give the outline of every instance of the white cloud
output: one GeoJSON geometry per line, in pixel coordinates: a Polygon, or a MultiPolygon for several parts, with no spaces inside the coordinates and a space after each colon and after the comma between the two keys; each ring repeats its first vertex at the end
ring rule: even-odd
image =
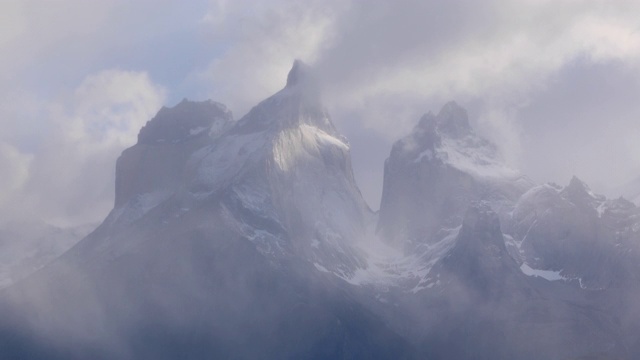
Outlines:
{"type": "MultiPolygon", "coordinates": [[[[47,134],[31,155],[18,154],[15,150],[5,152],[5,158],[13,159],[15,163],[30,164],[28,178],[24,169],[9,168],[9,172],[19,175],[19,179],[7,184],[1,183],[2,190],[14,190],[14,196],[0,203],[1,209],[12,209],[16,215],[23,216],[40,217],[47,221],[60,225],[70,225],[100,221],[113,206],[115,161],[122,151],[135,143],[139,129],[154,115],[164,102],[165,90],[153,83],[145,73],[116,70],[107,70],[89,76],[70,94],[58,102],[48,104],[42,112],[47,116],[40,120],[47,134]]],[[[0,164],[4,170],[6,164],[0,164]]]]}
{"type": "MultiPolygon", "coordinates": [[[[28,179],[30,164],[32,160],[32,156],[21,153],[11,145],[6,143],[0,142],[0,169],[2,169],[2,176],[0,176],[0,204],[5,204],[15,199],[17,194],[22,191],[25,184],[28,179]]],[[[11,212],[12,208],[0,208],[0,215],[5,219],[11,212]]]]}
{"type": "MultiPolygon", "coordinates": [[[[374,2],[357,9],[357,14],[346,16],[346,29],[357,29],[356,35],[342,30],[330,50],[321,54],[320,65],[324,67],[326,78],[333,80],[330,86],[333,106],[371,115],[362,120],[362,126],[374,129],[388,139],[387,145],[410,130],[419,117],[407,119],[407,115],[417,111],[438,110],[438,106],[450,98],[474,106],[471,113],[479,122],[480,130],[499,144],[512,162],[530,172],[534,178],[564,182],[568,180],[567,172],[572,172],[596,183],[619,183],[631,176],[629,169],[638,169],[640,164],[619,147],[600,147],[594,142],[594,151],[585,150],[571,158],[566,149],[581,146],[577,137],[569,133],[548,148],[556,155],[541,157],[536,143],[523,143],[525,117],[522,113],[539,94],[552,89],[565,70],[574,66],[576,59],[585,59],[587,66],[580,71],[590,72],[600,64],[616,63],[634,69],[640,66],[640,23],[634,15],[640,11],[639,3],[585,2],[499,2],[453,1],[447,4],[410,1],[400,1],[391,6],[386,2],[374,2]],[[385,15],[378,21],[367,21],[382,9],[385,15]],[[394,18],[406,19],[406,23],[392,22],[394,18]],[[403,104],[389,107],[391,101],[403,104]],[[388,110],[396,107],[395,115],[388,110]],[[596,156],[598,151],[606,155],[596,156]]],[[[576,111],[568,115],[580,117],[578,127],[590,133],[611,134],[610,142],[628,138],[626,132],[633,128],[631,120],[617,121],[616,132],[604,131],[611,126],[606,114],[580,114],[576,111]]],[[[633,103],[627,102],[623,112],[615,111],[616,116],[637,114],[633,103]]],[[[374,145],[358,144],[356,131],[348,135],[352,140],[353,147],[374,145]]],[[[546,121],[546,132],[555,132],[558,125],[546,121]]],[[[542,113],[542,117],[565,121],[553,113],[542,113]]],[[[609,95],[603,93],[602,107],[610,106],[609,95]]],[[[564,97],[573,96],[565,93],[557,95],[564,97]]],[[[543,120],[527,118],[534,122],[543,120]]]]}
{"type": "Polygon", "coordinates": [[[7,0],[3,2],[2,11],[0,11],[0,48],[14,41],[24,32],[26,27],[24,13],[24,3],[20,0],[7,0]]]}
{"type": "Polygon", "coordinates": [[[138,131],[160,107],[164,98],[164,90],[153,84],[146,73],[115,70],[107,70],[93,75],[87,76],[75,91],[72,100],[71,110],[67,109],[67,114],[57,120],[60,128],[67,139],[84,143],[85,145],[98,150],[102,148],[135,143],[138,131]]]}
{"type": "Polygon", "coordinates": [[[216,35],[215,39],[228,44],[224,53],[213,61],[205,71],[194,74],[201,81],[210,83],[208,96],[225,103],[238,115],[242,115],[258,102],[283,87],[286,79],[286,75],[292,64],[294,59],[302,59],[307,62],[314,62],[324,48],[334,36],[335,21],[340,11],[348,6],[348,1],[308,1],[304,3],[290,0],[279,0],[267,2],[243,1],[214,1],[210,12],[204,18],[204,22],[210,25],[209,32],[216,35]]]}

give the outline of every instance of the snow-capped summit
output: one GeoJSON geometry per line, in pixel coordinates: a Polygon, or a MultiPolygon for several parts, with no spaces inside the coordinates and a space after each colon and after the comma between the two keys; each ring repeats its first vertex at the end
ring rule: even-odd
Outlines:
{"type": "Polygon", "coordinates": [[[301,76],[309,69],[297,60],[289,75],[289,82],[285,88],[255,106],[220,139],[193,156],[189,166],[192,170],[187,185],[190,194],[198,200],[219,197],[244,235],[258,245],[261,250],[272,255],[298,253],[318,267],[348,277],[362,262],[353,245],[363,237],[367,220],[371,214],[356,185],[352,170],[348,143],[337,131],[314,89],[303,86],[301,76]]]}
{"type": "Polygon", "coordinates": [[[185,98],[173,108],[162,107],[156,116],[147,123],[139,132],[138,139],[138,144],[152,144],[166,142],[171,143],[175,143],[186,140],[199,135],[206,134],[214,136],[220,133],[227,127],[233,119],[232,113],[223,104],[210,100],[199,102],[190,101],[185,98]]]}
{"type": "Polygon", "coordinates": [[[445,134],[453,138],[460,138],[471,134],[473,131],[469,123],[467,111],[456,103],[455,101],[450,101],[443,106],[437,116],[435,116],[431,113],[427,113],[419,122],[418,127],[424,129],[437,129],[438,132],[445,134]]]}
{"type": "Polygon", "coordinates": [[[392,243],[403,245],[439,241],[438,231],[458,227],[468,206],[475,201],[489,201],[501,217],[506,216],[519,196],[532,186],[531,181],[503,161],[497,146],[477,135],[470,126],[466,111],[454,102],[448,102],[436,116],[431,113],[424,115],[410,134],[394,144],[389,157],[385,162],[384,183],[378,228],[382,236],[392,243]]]}
{"type": "Polygon", "coordinates": [[[232,114],[224,105],[210,100],[201,102],[184,100],[172,108],[163,107],[139,132],[137,144],[125,150],[117,161],[116,168],[115,210],[110,217],[112,222],[126,211],[129,219],[143,213],[149,208],[158,204],[176,191],[181,183],[187,160],[194,152],[212,142],[233,124],[232,114]]]}
{"type": "Polygon", "coordinates": [[[333,137],[339,137],[341,142],[346,142],[337,132],[322,102],[320,91],[315,79],[311,73],[312,71],[308,66],[300,61],[296,61],[289,73],[287,84],[284,88],[254,107],[242,118],[238,121],[238,125],[234,129],[234,133],[254,133],[268,130],[272,132],[280,131],[286,128],[296,128],[302,125],[314,127],[333,137]]]}

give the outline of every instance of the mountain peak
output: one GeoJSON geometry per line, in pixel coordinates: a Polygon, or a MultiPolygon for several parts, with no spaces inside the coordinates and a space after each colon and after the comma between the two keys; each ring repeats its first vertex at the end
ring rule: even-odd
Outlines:
{"type": "Polygon", "coordinates": [[[437,123],[437,119],[433,112],[429,111],[429,112],[425,113],[420,119],[417,125],[415,126],[414,131],[416,129],[424,131],[433,131],[435,128],[437,123]]]}
{"type": "Polygon", "coordinates": [[[569,184],[564,189],[561,193],[563,197],[567,198],[570,201],[575,204],[580,204],[586,207],[591,208],[596,204],[605,200],[605,197],[601,195],[595,194],[586,183],[579,179],[575,176],[573,176],[569,184]]]}
{"type": "Polygon", "coordinates": [[[173,107],[162,107],[158,113],[149,121],[143,127],[140,131],[138,137],[138,142],[147,144],[164,143],[176,143],[185,140],[194,136],[206,133],[216,133],[234,120],[231,112],[225,105],[211,100],[201,101],[190,101],[185,98],[179,103],[173,107]]]}
{"type": "Polygon", "coordinates": [[[575,176],[573,176],[565,190],[567,193],[573,196],[586,197],[584,196],[591,197],[595,197],[593,193],[587,184],[575,176]]]}
{"type": "Polygon", "coordinates": [[[488,298],[493,297],[502,292],[506,278],[512,274],[519,273],[517,264],[509,255],[505,245],[504,238],[501,230],[499,217],[486,202],[478,202],[470,205],[465,214],[455,245],[447,256],[443,258],[442,262],[446,270],[442,274],[453,274],[471,289],[475,289],[479,295],[488,298]]]}
{"type": "Polygon", "coordinates": [[[125,150],[116,162],[115,201],[115,206],[120,207],[134,198],[138,200],[145,194],[158,193],[169,193],[179,185],[186,160],[194,151],[208,144],[212,138],[217,138],[233,125],[233,119],[232,114],[225,105],[211,100],[196,102],[185,99],[173,107],[163,107],[139,132],[137,144],[125,150]]]}
{"type": "Polygon", "coordinates": [[[467,111],[454,101],[448,101],[441,109],[436,118],[438,129],[442,132],[454,137],[460,137],[469,134],[472,130],[469,123],[467,111]]]}
{"type": "Polygon", "coordinates": [[[292,67],[288,74],[287,79],[286,87],[292,87],[302,83],[306,82],[310,77],[311,68],[307,64],[297,58],[294,62],[292,67]]]}
{"type": "Polygon", "coordinates": [[[287,84],[283,89],[261,102],[249,111],[243,118],[238,121],[239,126],[235,130],[239,132],[253,132],[262,131],[266,129],[279,130],[298,127],[304,124],[316,127],[332,135],[337,135],[335,128],[331,122],[328,114],[322,103],[321,92],[311,67],[299,60],[295,60],[287,78],[287,84]]]}
{"type": "Polygon", "coordinates": [[[571,179],[569,183],[568,187],[576,189],[581,189],[585,191],[589,189],[585,182],[584,182],[574,175],[571,179]]]}
{"type": "Polygon", "coordinates": [[[469,123],[467,111],[454,101],[448,101],[441,109],[436,116],[430,111],[423,115],[415,129],[420,132],[425,132],[429,133],[434,132],[453,138],[460,138],[472,133],[473,131],[469,123]]]}

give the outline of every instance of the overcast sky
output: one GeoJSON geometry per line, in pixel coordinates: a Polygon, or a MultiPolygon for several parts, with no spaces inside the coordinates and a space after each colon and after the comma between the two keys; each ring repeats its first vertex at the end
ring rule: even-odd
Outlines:
{"type": "Polygon", "coordinates": [[[61,226],[100,221],[112,207],[115,159],[123,149],[134,144],[138,130],[163,105],[173,106],[184,97],[196,100],[212,99],[225,103],[239,119],[250,107],[284,86],[287,72],[296,57],[315,66],[326,86],[326,103],[338,128],[350,139],[354,166],[361,189],[372,208],[378,209],[382,183],[382,166],[393,142],[410,131],[422,113],[437,110],[451,98],[468,109],[474,127],[499,145],[508,161],[538,182],[552,181],[565,185],[574,173],[596,190],[617,197],[620,186],[640,177],[640,1],[568,1],[522,0],[518,1],[328,0],[211,1],[127,0],[4,0],[0,5],[0,219],[41,218],[61,226]]]}

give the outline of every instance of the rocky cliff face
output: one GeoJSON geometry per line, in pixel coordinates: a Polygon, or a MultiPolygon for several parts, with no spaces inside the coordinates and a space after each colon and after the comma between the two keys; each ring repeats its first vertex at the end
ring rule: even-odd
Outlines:
{"type": "Polygon", "coordinates": [[[187,161],[195,151],[207,145],[227,130],[233,123],[232,113],[223,105],[212,101],[194,102],[184,100],[173,108],[164,108],[140,130],[137,144],[125,150],[118,160],[116,166],[116,190],[114,210],[110,216],[112,221],[116,221],[120,214],[125,213],[128,221],[140,216],[151,207],[157,205],[177,191],[184,179],[184,173],[187,161]]]}
{"type": "Polygon", "coordinates": [[[454,246],[448,254],[441,261],[440,266],[436,266],[432,272],[431,277],[455,276],[458,280],[473,288],[486,296],[495,296],[503,292],[498,290],[508,283],[505,279],[518,273],[518,264],[509,255],[506,248],[498,216],[485,202],[471,206],[465,214],[462,225],[454,246]]]}
{"type": "Polygon", "coordinates": [[[520,195],[533,185],[531,181],[503,162],[496,146],[475,134],[469,124],[466,111],[453,101],[445,105],[437,115],[430,113],[423,116],[411,134],[395,143],[388,158],[385,162],[384,183],[378,230],[382,237],[392,244],[405,246],[412,251],[418,245],[435,243],[442,239],[442,230],[451,229],[460,225],[465,212],[472,202],[487,201],[504,219],[520,195]]]}
{"type": "Polygon", "coordinates": [[[623,199],[609,200],[592,192],[585,183],[574,177],[566,187],[549,184],[535,187],[522,196],[513,213],[513,236],[520,250],[523,266],[529,269],[538,269],[557,272],[559,278],[577,283],[584,289],[602,289],[633,279],[637,279],[635,267],[628,262],[629,254],[635,252],[639,243],[638,230],[639,210],[631,203],[623,199]]]}

